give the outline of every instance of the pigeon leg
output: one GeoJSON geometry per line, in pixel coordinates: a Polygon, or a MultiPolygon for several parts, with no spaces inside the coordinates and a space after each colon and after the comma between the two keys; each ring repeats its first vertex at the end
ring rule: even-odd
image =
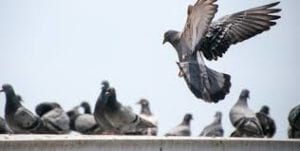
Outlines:
{"type": "Polygon", "coordinates": [[[180,70],[178,73],[178,75],[180,78],[184,76],[184,73],[180,70]]]}

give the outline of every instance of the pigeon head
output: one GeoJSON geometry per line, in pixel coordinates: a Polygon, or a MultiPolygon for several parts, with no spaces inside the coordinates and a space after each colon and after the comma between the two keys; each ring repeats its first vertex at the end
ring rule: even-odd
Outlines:
{"type": "Polygon", "coordinates": [[[215,117],[218,118],[222,118],[222,112],[218,111],[215,113],[215,117]]]}
{"type": "Polygon", "coordinates": [[[105,81],[102,81],[101,85],[102,83],[102,89],[108,89],[109,87],[109,82],[107,80],[103,80],[105,81]]]}
{"type": "Polygon", "coordinates": [[[263,108],[260,109],[260,112],[265,113],[267,116],[269,113],[269,107],[265,105],[261,107],[263,108]]]}
{"type": "Polygon", "coordinates": [[[45,103],[41,103],[36,106],[35,110],[37,115],[41,116],[40,117],[47,113],[48,112],[54,109],[55,108],[61,108],[61,107],[58,103],[52,102],[43,102],[45,103]]]}
{"type": "Polygon", "coordinates": [[[135,104],[140,104],[142,106],[149,106],[149,101],[145,99],[140,99],[140,101],[139,101],[135,104]]]}
{"type": "Polygon", "coordinates": [[[83,101],[80,106],[84,108],[84,112],[87,114],[91,114],[91,109],[89,103],[85,101],[83,101]]]}
{"type": "Polygon", "coordinates": [[[179,41],[180,37],[180,36],[179,32],[174,30],[168,30],[168,31],[164,33],[164,37],[163,44],[165,44],[167,42],[171,43],[174,47],[179,41]]]}
{"type": "Polygon", "coordinates": [[[240,94],[240,98],[244,98],[245,99],[249,98],[250,91],[247,89],[243,89],[241,93],[240,94]]]}
{"type": "Polygon", "coordinates": [[[3,92],[7,94],[13,93],[14,95],[14,90],[12,86],[9,84],[6,84],[2,85],[2,90],[0,90],[0,92],[3,92]]]}
{"type": "Polygon", "coordinates": [[[185,114],[184,118],[184,122],[189,123],[190,123],[190,122],[193,118],[192,114],[188,113],[186,114],[185,114]]]}

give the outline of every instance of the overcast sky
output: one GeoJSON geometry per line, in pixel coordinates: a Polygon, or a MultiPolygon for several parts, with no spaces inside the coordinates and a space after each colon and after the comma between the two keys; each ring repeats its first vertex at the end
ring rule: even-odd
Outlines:
{"type": "MultiPolygon", "coordinates": [[[[207,61],[208,66],[218,71],[227,73],[232,76],[232,83],[231,92],[224,100],[217,104],[209,104],[194,97],[187,87],[183,79],[178,77],[177,56],[175,50],[168,44],[162,46],[163,34],[168,29],[182,30],[185,23],[188,5],[193,4],[196,0],[129,0],[124,1],[82,0],[0,0],[0,70],[0,84],[9,83],[13,85],[16,92],[23,96],[23,105],[32,110],[39,103],[45,101],[57,101],[67,110],[85,100],[89,101],[93,107],[100,92],[101,80],[108,79],[116,89],[118,98],[123,104],[132,105],[135,111],[139,112],[139,107],[133,104],[141,98],[146,98],[150,101],[152,110],[159,120],[159,134],[162,135],[181,121],[185,113],[191,113],[195,116],[192,125],[192,135],[197,136],[206,125],[212,122],[214,113],[219,110],[223,112],[223,125],[225,129],[226,137],[234,130],[229,120],[229,110],[237,100],[241,89],[248,88],[250,92],[249,106],[256,111],[263,105],[269,105],[271,115],[275,120],[278,128],[275,138],[287,138],[287,117],[290,109],[300,103],[299,73],[300,55],[298,43],[300,32],[299,11],[300,1],[292,0],[285,0],[278,6],[284,10],[279,13],[282,17],[271,30],[230,48],[222,59],[211,62],[207,61]]],[[[275,0],[254,0],[250,1],[218,0],[219,8],[216,18],[245,9],[266,4],[275,0]]],[[[3,92],[0,96],[0,116],[4,115],[5,98],[3,92]]]]}

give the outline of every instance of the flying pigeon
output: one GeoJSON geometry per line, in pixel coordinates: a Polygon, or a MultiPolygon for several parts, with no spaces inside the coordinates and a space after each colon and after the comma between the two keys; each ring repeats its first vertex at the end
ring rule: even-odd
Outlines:
{"type": "Polygon", "coordinates": [[[82,134],[100,134],[102,133],[102,129],[100,127],[96,122],[93,114],[91,114],[90,106],[88,102],[82,102],[80,106],[77,106],[75,107],[71,110],[67,112],[68,115],[70,119],[70,128],[74,131],[76,131],[82,134]],[[82,107],[84,108],[84,112],[83,114],[79,112],[79,108],[82,107]]]}
{"type": "Polygon", "coordinates": [[[141,105],[141,110],[139,116],[140,116],[149,121],[150,121],[155,124],[155,127],[139,129],[133,132],[131,132],[131,134],[140,135],[145,135],[156,136],[158,131],[158,126],[157,128],[158,122],[158,121],[152,113],[150,109],[150,105],[148,100],[146,99],[141,99],[135,104],[141,105]]]}
{"type": "Polygon", "coordinates": [[[114,88],[110,87],[107,81],[106,80],[103,84],[102,91],[99,96],[96,103],[94,114],[96,121],[104,130],[108,132],[107,134],[113,133],[114,134],[124,134],[129,131],[130,132],[137,129],[152,127],[156,127],[154,126],[156,125],[134,113],[130,107],[123,106],[117,99],[116,92],[114,88]]]}
{"type": "Polygon", "coordinates": [[[274,135],[276,131],[276,126],[274,121],[269,115],[269,107],[267,106],[262,106],[261,110],[255,114],[258,119],[262,128],[264,136],[269,137],[267,138],[272,138],[274,135]]]}
{"type": "Polygon", "coordinates": [[[70,131],[70,120],[67,114],[59,104],[55,102],[43,102],[45,103],[41,103],[36,106],[36,112],[40,117],[43,123],[43,127],[40,128],[39,131],[40,134],[68,134],[70,131]]]}
{"type": "Polygon", "coordinates": [[[281,17],[273,14],[280,12],[282,9],[272,8],[280,3],[277,2],[254,8],[227,15],[215,21],[212,21],[217,11],[218,5],[214,3],[218,0],[198,0],[194,5],[189,5],[187,13],[188,15],[184,30],[181,32],[173,30],[170,30],[164,33],[164,39],[163,44],[168,42],[175,48],[178,55],[179,61],[177,64],[180,70],[179,75],[181,77],[183,76],[189,88],[196,97],[205,101],[217,103],[218,101],[223,100],[230,90],[231,84],[230,80],[231,76],[228,74],[218,72],[206,66],[204,61],[204,57],[208,60],[216,60],[224,54],[231,45],[241,42],[270,29],[270,27],[276,24],[275,20],[281,17]]]}
{"type": "Polygon", "coordinates": [[[298,105],[293,108],[292,109],[289,113],[288,118],[289,124],[288,137],[291,138],[300,138],[300,105],[298,105]]]}
{"type": "Polygon", "coordinates": [[[12,86],[8,84],[4,84],[3,86],[2,84],[2,90],[0,90],[0,92],[4,92],[6,96],[5,113],[5,119],[8,125],[14,133],[18,134],[22,134],[35,133],[39,129],[42,124],[42,122],[39,117],[36,116],[30,111],[26,108],[22,106],[21,102],[22,100],[21,96],[17,95],[14,90],[12,86]]]}
{"type": "Polygon", "coordinates": [[[223,137],[224,133],[224,131],[222,125],[222,113],[218,111],[219,112],[216,112],[214,121],[209,125],[204,128],[200,135],[201,136],[218,137],[223,137]]]}
{"type": "Polygon", "coordinates": [[[186,114],[185,115],[183,121],[178,125],[165,134],[165,136],[191,136],[191,132],[190,123],[192,119],[193,119],[192,114],[188,113],[186,114]]]}
{"type": "Polygon", "coordinates": [[[241,93],[238,100],[232,108],[231,107],[230,114],[230,120],[232,124],[236,129],[236,131],[230,136],[235,137],[263,137],[263,131],[259,121],[255,114],[248,106],[247,101],[249,97],[249,90],[245,89],[241,91],[241,93]]]}
{"type": "Polygon", "coordinates": [[[0,117],[0,134],[12,134],[13,132],[12,131],[7,124],[4,118],[0,117]]]}

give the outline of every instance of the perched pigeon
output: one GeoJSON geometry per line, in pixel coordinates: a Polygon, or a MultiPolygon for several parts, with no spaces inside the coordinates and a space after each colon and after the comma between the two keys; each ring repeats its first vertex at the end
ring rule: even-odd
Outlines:
{"type": "Polygon", "coordinates": [[[70,128],[73,130],[78,132],[82,134],[101,134],[102,130],[98,124],[96,122],[93,114],[91,114],[90,105],[86,102],[82,102],[80,106],[77,106],[71,110],[67,112],[68,115],[70,119],[70,128]],[[84,114],[81,114],[79,111],[79,107],[83,107],[84,109],[84,114]]]}
{"type": "Polygon", "coordinates": [[[263,131],[259,121],[257,118],[255,113],[248,107],[247,100],[249,97],[249,90],[245,89],[241,91],[241,93],[238,100],[235,105],[231,108],[230,113],[230,120],[232,124],[236,129],[236,131],[230,136],[235,137],[263,137],[263,131]]]}
{"type": "Polygon", "coordinates": [[[39,129],[42,124],[42,122],[39,117],[36,116],[30,111],[27,108],[23,107],[21,103],[22,99],[20,96],[16,95],[16,94],[12,86],[8,84],[4,84],[2,87],[2,91],[1,89],[0,91],[5,93],[6,97],[5,114],[5,119],[7,123],[11,129],[14,133],[19,134],[35,133],[39,129]]]}
{"type": "Polygon", "coordinates": [[[223,137],[224,133],[224,131],[222,125],[222,113],[218,111],[219,112],[216,112],[214,121],[209,125],[204,128],[200,135],[201,136],[219,137],[223,137]]]}
{"type": "Polygon", "coordinates": [[[165,136],[191,136],[191,132],[190,123],[193,118],[191,113],[190,115],[189,113],[187,114],[185,114],[183,121],[178,125],[172,129],[167,133],[166,132],[165,136]]]}
{"type": "Polygon", "coordinates": [[[108,134],[112,133],[115,134],[124,134],[129,131],[130,132],[137,129],[152,127],[155,127],[155,124],[150,122],[145,119],[134,113],[130,107],[126,107],[124,106],[117,100],[116,95],[115,89],[110,87],[107,81],[106,80],[103,84],[102,91],[99,96],[96,103],[94,114],[96,121],[107,133],[108,134]]]}
{"type": "Polygon", "coordinates": [[[298,105],[294,107],[289,113],[288,119],[289,123],[290,127],[289,125],[288,136],[290,138],[300,138],[300,105],[298,105]]]}
{"type": "Polygon", "coordinates": [[[4,118],[0,117],[0,134],[12,134],[13,132],[12,131],[7,124],[4,118]]]}
{"type": "Polygon", "coordinates": [[[296,106],[290,111],[288,118],[289,123],[291,127],[296,129],[300,130],[300,105],[296,106]]]}
{"type": "Polygon", "coordinates": [[[67,114],[58,103],[54,102],[43,102],[45,103],[41,103],[36,106],[36,113],[40,116],[43,123],[43,127],[39,129],[39,133],[42,134],[67,134],[70,132],[70,128],[69,126],[70,121],[68,116],[67,114]]]}
{"type": "Polygon", "coordinates": [[[276,132],[276,126],[274,121],[269,115],[269,107],[267,106],[263,106],[260,111],[256,113],[256,117],[257,117],[259,121],[263,131],[265,137],[272,138],[276,132]]]}
{"type": "Polygon", "coordinates": [[[155,124],[155,127],[141,129],[137,130],[134,132],[132,133],[135,133],[137,135],[149,135],[156,136],[158,131],[157,124],[158,126],[158,122],[154,115],[152,113],[150,109],[149,102],[149,101],[145,99],[141,99],[136,103],[140,105],[141,105],[141,110],[139,115],[145,119],[149,121],[150,121],[155,124]]]}
{"type": "Polygon", "coordinates": [[[182,32],[171,30],[165,32],[163,43],[169,42],[176,50],[178,55],[179,61],[177,64],[180,70],[179,76],[183,76],[189,88],[196,97],[202,99],[207,102],[212,102],[216,103],[220,100],[223,100],[229,92],[231,85],[230,79],[231,79],[230,75],[218,72],[206,66],[203,57],[204,57],[208,60],[216,60],[224,54],[231,45],[241,42],[254,36],[270,29],[270,27],[277,24],[273,21],[281,17],[273,14],[281,11],[281,9],[272,8],[280,3],[278,2],[274,3],[246,10],[225,16],[213,22],[212,21],[217,11],[218,5],[214,3],[218,0],[198,0],[194,5],[188,5],[188,15],[185,27],[182,32]]]}
{"type": "Polygon", "coordinates": [[[288,138],[292,138],[291,139],[295,138],[299,139],[300,137],[300,130],[294,129],[296,128],[289,127],[288,132],[288,138]]]}

